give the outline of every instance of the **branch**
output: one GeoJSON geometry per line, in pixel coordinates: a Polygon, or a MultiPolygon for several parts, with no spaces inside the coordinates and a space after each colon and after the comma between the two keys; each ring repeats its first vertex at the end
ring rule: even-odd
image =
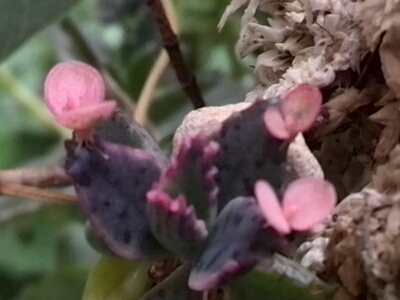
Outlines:
{"type": "Polygon", "coordinates": [[[76,196],[68,195],[53,191],[45,190],[35,187],[28,186],[16,184],[6,183],[0,183],[0,195],[18,197],[32,199],[48,203],[72,204],[76,203],[76,196]]]}
{"type": "Polygon", "coordinates": [[[171,64],[184,91],[191,101],[194,108],[200,108],[205,106],[205,103],[198,86],[195,76],[190,71],[185,61],[180,48],[177,37],[173,31],[170,23],[167,17],[163,6],[160,0],[146,0],[146,3],[150,9],[156,21],[162,39],[163,45],[169,56],[171,64]]]}
{"type": "Polygon", "coordinates": [[[134,115],[134,119],[141,125],[144,126],[146,122],[147,114],[148,110],[150,106],[151,98],[152,100],[157,85],[167,66],[169,61],[167,54],[164,49],[160,53],[149,74],[139,96],[134,115]]]}
{"type": "Polygon", "coordinates": [[[71,178],[67,175],[62,167],[58,165],[48,165],[50,166],[32,167],[21,168],[9,170],[0,170],[0,183],[8,183],[40,187],[59,187],[68,186],[72,184],[71,178]]]}

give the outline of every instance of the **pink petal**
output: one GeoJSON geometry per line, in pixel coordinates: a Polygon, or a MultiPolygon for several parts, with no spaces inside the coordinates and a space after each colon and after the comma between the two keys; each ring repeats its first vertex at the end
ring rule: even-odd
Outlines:
{"type": "Polygon", "coordinates": [[[255,183],[255,194],[257,201],[264,216],[267,221],[268,225],[272,226],[274,229],[283,234],[287,234],[291,231],[280,204],[278,199],[271,185],[265,181],[260,180],[255,183]]]}
{"type": "Polygon", "coordinates": [[[274,107],[269,107],[264,114],[264,123],[268,130],[270,134],[276,138],[285,140],[291,138],[291,134],[290,133],[287,129],[286,125],[284,121],[281,113],[278,108],[274,107]]]}
{"type": "Polygon", "coordinates": [[[96,69],[89,65],[78,61],[69,61],[60,63],[53,67],[45,79],[44,88],[44,94],[47,106],[54,115],[57,115],[63,112],[94,104],[99,103],[105,99],[105,85],[102,76],[96,69]]]}
{"type": "Polygon", "coordinates": [[[284,214],[292,229],[298,231],[307,231],[313,228],[314,226],[323,221],[331,214],[335,206],[337,199],[336,191],[332,184],[324,180],[313,177],[307,177],[296,180],[289,185],[283,197],[282,205],[284,214]]]}
{"type": "Polygon", "coordinates": [[[306,131],[310,128],[317,118],[322,106],[322,95],[318,88],[306,85],[298,86],[292,89],[286,94],[282,98],[281,108],[288,131],[293,133],[294,137],[297,133],[306,131]]]}
{"type": "Polygon", "coordinates": [[[56,122],[63,126],[71,129],[78,130],[89,128],[93,126],[97,122],[101,120],[107,119],[113,112],[116,107],[116,101],[105,101],[105,102],[79,108],[65,112],[61,112],[61,113],[55,116],[56,122]]]}

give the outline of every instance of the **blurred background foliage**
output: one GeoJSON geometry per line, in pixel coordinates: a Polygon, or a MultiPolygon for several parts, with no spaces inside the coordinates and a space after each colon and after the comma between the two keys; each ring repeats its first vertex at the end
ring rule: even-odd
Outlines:
{"type": "MultiPolygon", "coordinates": [[[[63,156],[62,140],[70,134],[55,126],[43,105],[42,88],[44,78],[49,69],[60,60],[73,59],[87,60],[93,57],[104,66],[115,80],[135,103],[162,47],[157,29],[144,0],[91,0],[75,1],[53,0],[30,0],[26,1],[0,0],[0,7],[0,109],[0,169],[9,169],[30,165],[43,165],[59,162],[63,156]],[[83,41],[70,32],[71,26],[76,28],[82,33],[83,41]],[[89,49],[89,57],[81,54],[85,47],[89,49]]],[[[91,249],[84,237],[84,219],[77,207],[65,205],[45,205],[31,200],[0,197],[0,300],[15,299],[23,300],[50,299],[80,299],[89,269],[98,259],[98,254],[91,249]]],[[[175,0],[173,4],[179,21],[181,47],[191,69],[196,75],[207,105],[220,105],[241,101],[252,85],[251,62],[238,62],[234,54],[234,45],[239,32],[239,18],[231,20],[221,33],[217,33],[216,26],[228,0],[175,0]]],[[[155,138],[161,143],[168,152],[172,134],[183,118],[192,108],[182,91],[172,70],[168,68],[157,85],[146,119],[147,124],[155,138]]]]}

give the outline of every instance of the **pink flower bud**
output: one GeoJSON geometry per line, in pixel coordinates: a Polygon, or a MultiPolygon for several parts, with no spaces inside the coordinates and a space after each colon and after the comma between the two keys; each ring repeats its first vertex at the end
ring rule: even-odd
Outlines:
{"type": "Polygon", "coordinates": [[[82,130],[91,128],[96,122],[108,118],[112,113],[116,106],[115,101],[105,101],[105,85],[102,76],[96,69],[89,65],[78,61],[68,61],[58,64],[52,68],[45,80],[44,87],[44,94],[47,106],[54,116],[57,123],[68,128],[75,130],[82,130]]]}
{"type": "Polygon", "coordinates": [[[289,234],[291,230],[300,231],[308,231],[329,217],[335,206],[337,199],[337,195],[333,185],[324,180],[313,177],[305,177],[292,182],[288,187],[284,193],[282,203],[280,203],[271,185],[266,182],[261,180],[256,182],[255,187],[255,195],[261,210],[265,217],[269,226],[273,227],[274,229],[283,234],[289,234]]]}
{"type": "Polygon", "coordinates": [[[269,132],[275,137],[279,139],[292,140],[299,132],[304,132],[310,128],[317,118],[322,106],[322,96],[320,92],[316,87],[303,85],[294,88],[282,96],[281,100],[277,105],[267,109],[264,115],[264,122],[269,132]]]}

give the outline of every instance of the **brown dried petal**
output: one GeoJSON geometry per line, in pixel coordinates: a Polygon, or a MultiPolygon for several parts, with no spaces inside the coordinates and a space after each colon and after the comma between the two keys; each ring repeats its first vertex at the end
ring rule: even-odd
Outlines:
{"type": "Polygon", "coordinates": [[[378,191],[384,193],[388,195],[394,194],[400,192],[400,145],[397,145],[390,153],[388,162],[382,165],[378,166],[375,173],[372,177],[372,187],[378,191]]]}
{"type": "MultiPolygon", "coordinates": [[[[379,50],[381,61],[383,74],[385,78],[386,83],[393,91],[397,99],[400,99],[400,53],[399,49],[400,41],[400,26],[390,28],[383,37],[379,50]]],[[[400,13],[397,17],[400,18],[400,13]]]]}
{"type": "Polygon", "coordinates": [[[400,120],[399,103],[394,101],[394,103],[388,104],[368,118],[372,121],[381,124],[385,126],[382,132],[377,146],[375,150],[374,157],[376,158],[383,157],[387,156],[394,147],[398,142],[400,134],[400,120]]]}
{"type": "Polygon", "coordinates": [[[367,0],[357,2],[356,6],[355,21],[359,22],[364,37],[371,51],[375,50],[380,40],[381,34],[386,31],[395,26],[397,26],[400,19],[400,2],[395,0],[367,0]]]}
{"type": "Polygon", "coordinates": [[[315,134],[317,136],[323,136],[333,131],[343,123],[347,116],[349,114],[355,109],[360,106],[367,103],[358,103],[357,99],[360,93],[358,89],[351,88],[343,91],[343,93],[339,95],[332,99],[324,105],[329,117],[328,121],[319,128],[318,129],[315,134]]]}

